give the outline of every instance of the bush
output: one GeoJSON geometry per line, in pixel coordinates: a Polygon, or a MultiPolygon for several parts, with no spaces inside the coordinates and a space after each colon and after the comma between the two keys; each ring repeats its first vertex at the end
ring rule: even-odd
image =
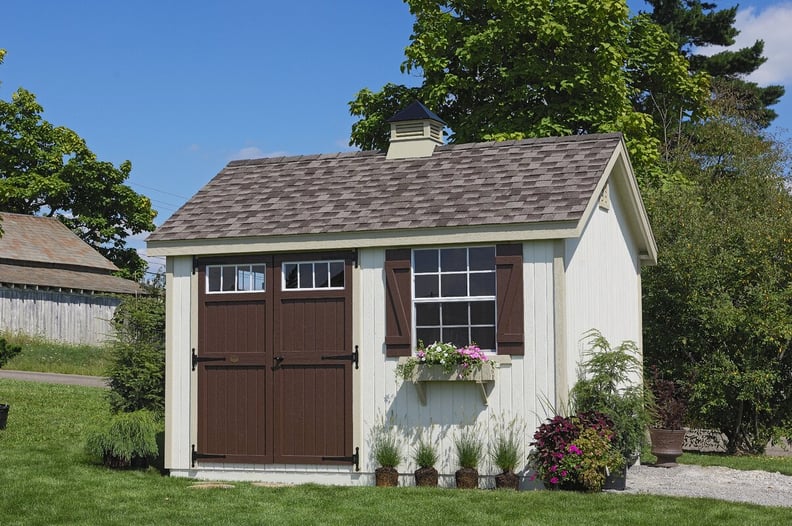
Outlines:
{"type": "Polygon", "coordinates": [[[0,338],[0,367],[2,367],[10,360],[14,357],[21,352],[21,347],[16,345],[9,345],[5,339],[0,338]]]}
{"type": "Polygon", "coordinates": [[[145,468],[158,454],[158,448],[156,439],[157,433],[161,431],[162,427],[158,420],[150,411],[142,410],[114,415],[104,428],[89,434],[86,444],[86,451],[91,455],[100,457],[105,465],[112,468],[145,468]]]}
{"type": "Polygon", "coordinates": [[[570,393],[573,413],[585,413],[593,411],[606,414],[611,419],[615,445],[626,459],[632,459],[638,455],[645,440],[647,427],[650,421],[650,414],[647,408],[647,394],[640,382],[642,370],[639,350],[635,342],[625,341],[614,349],[599,331],[593,330],[586,333],[591,345],[585,355],[585,359],[580,365],[580,377],[570,393]]]}
{"type": "Polygon", "coordinates": [[[573,417],[556,416],[541,425],[534,435],[534,440],[531,444],[534,448],[528,457],[529,463],[548,488],[581,489],[591,491],[600,491],[608,471],[617,471],[623,467],[625,460],[613,443],[612,422],[603,414],[595,412],[586,412],[573,417]]]}
{"type": "Polygon", "coordinates": [[[110,389],[110,404],[113,411],[129,412],[144,409],[160,413],[164,413],[165,369],[165,312],[164,297],[152,296],[125,299],[116,310],[113,319],[115,338],[112,344],[111,358],[112,363],[108,372],[110,389]]]}

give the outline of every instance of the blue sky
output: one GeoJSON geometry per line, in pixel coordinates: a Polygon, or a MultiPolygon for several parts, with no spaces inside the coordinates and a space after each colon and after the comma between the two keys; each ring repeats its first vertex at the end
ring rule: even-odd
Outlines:
{"type": "MultiPolygon", "coordinates": [[[[420,79],[403,76],[399,69],[413,24],[407,5],[399,0],[304,0],[300,2],[267,2],[251,0],[114,2],[105,0],[41,0],[33,2],[8,2],[2,8],[3,27],[0,44],[8,53],[0,71],[0,98],[7,99],[20,85],[36,94],[48,121],[69,127],[81,135],[100,159],[119,163],[129,158],[134,166],[129,182],[136,191],[150,197],[159,213],[158,225],[234,158],[346,151],[352,119],[346,105],[363,86],[376,90],[387,82],[414,84],[420,79]]],[[[756,82],[784,84],[792,91],[792,1],[745,0],[741,4],[737,22],[746,41],[764,38],[769,62],[757,73],[756,82]]],[[[792,129],[792,93],[777,106],[780,128],[792,129]]],[[[630,7],[640,10],[642,2],[633,0],[630,7]]]]}

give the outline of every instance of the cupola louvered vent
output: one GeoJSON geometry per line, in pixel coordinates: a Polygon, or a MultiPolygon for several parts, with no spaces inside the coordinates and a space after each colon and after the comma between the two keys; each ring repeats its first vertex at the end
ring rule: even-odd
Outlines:
{"type": "Polygon", "coordinates": [[[443,145],[443,128],[445,124],[438,116],[420,102],[416,101],[389,119],[391,128],[390,143],[387,154],[387,159],[426,157],[431,156],[436,145],[443,145]]]}

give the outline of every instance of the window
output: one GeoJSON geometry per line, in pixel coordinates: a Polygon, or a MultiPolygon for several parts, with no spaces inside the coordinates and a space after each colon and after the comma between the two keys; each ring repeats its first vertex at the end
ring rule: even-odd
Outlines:
{"type": "MultiPolygon", "coordinates": [[[[431,249],[421,254],[426,249],[417,249],[420,264],[415,269],[415,258],[412,250],[405,248],[386,249],[383,269],[385,285],[385,344],[387,357],[410,356],[414,351],[417,338],[414,313],[416,303],[490,302],[492,297],[442,297],[442,293],[453,292],[453,279],[444,290],[442,275],[461,271],[446,271],[442,268],[441,253],[443,249],[431,249]],[[419,288],[424,296],[415,298],[413,273],[427,276],[436,275],[435,279],[428,278],[419,288]],[[435,260],[437,265],[436,272],[428,270],[435,260]],[[437,297],[426,296],[434,290],[435,280],[437,297]],[[421,264],[423,255],[427,266],[421,264]],[[431,257],[432,253],[437,254],[436,259],[431,257]]],[[[496,323],[495,348],[498,354],[509,355],[524,355],[525,351],[523,267],[523,243],[511,243],[496,245],[494,258],[495,268],[496,323]]],[[[467,292],[485,282],[486,278],[472,276],[487,273],[477,262],[477,255],[484,255],[475,248],[465,249],[468,265],[464,273],[467,277],[467,292]]],[[[444,327],[441,316],[439,324],[420,326],[425,329],[440,328],[441,334],[444,327]]],[[[477,336],[476,343],[485,346],[483,339],[477,336]]],[[[471,323],[469,327],[471,332],[479,324],[471,323]]],[[[473,313],[473,322],[478,314],[473,313]]],[[[481,323],[482,328],[488,323],[481,323]]]]}
{"type": "Polygon", "coordinates": [[[284,290],[291,289],[311,290],[322,289],[343,289],[345,285],[344,278],[344,261],[317,261],[315,262],[286,262],[282,264],[283,274],[283,286],[284,290]]]}
{"type": "Polygon", "coordinates": [[[208,293],[260,292],[266,290],[266,281],[265,277],[266,269],[266,265],[257,265],[253,264],[241,265],[230,265],[208,265],[206,268],[206,289],[208,293]]]}
{"type": "Polygon", "coordinates": [[[413,250],[414,321],[416,341],[421,340],[427,345],[435,341],[448,342],[460,347],[475,342],[481,349],[496,350],[496,278],[495,247],[466,247],[462,248],[419,249],[413,250]]]}

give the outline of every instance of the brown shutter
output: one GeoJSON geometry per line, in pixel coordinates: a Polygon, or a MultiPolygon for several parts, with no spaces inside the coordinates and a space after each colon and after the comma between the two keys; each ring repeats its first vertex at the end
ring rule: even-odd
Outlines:
{"type": "Polygon", "coordinates": [[[411,254],[409,249],[386,250],[385,272],[386,282],[386,331],[385,340],[387,357],[410,356],[412,352],[411,317],[412,302],[411,293],[411,254]]]}
{"type": "Polygon", "coordinates": [[[523,269],[522,244],[512,244],[510,245],[497,245],[496,250],[497,288],[497,354],[524,355],[524,340],[523,269]]]}

